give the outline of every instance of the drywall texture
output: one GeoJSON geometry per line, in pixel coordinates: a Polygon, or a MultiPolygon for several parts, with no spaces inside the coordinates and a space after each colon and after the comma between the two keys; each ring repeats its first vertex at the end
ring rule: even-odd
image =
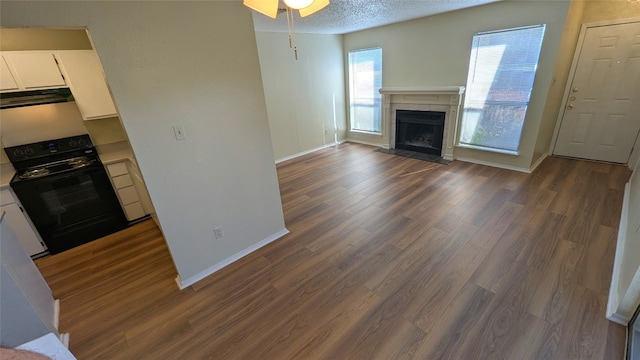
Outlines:
{"type": "Polygon", "coordinates": [[[293,50],[289,46],[288,33],[275,33],[257,32],[256,36],[269,122],[275,159],[280,159],[297,154],[335,142],[336,134],[339,141],[346,137],[346,121],[342,36],[338,35],[295,34],[294,38],[298,51],[298,60],[295,59],[293,50]]]}
{"type": "MultiPolygon", "coordinates": [[[[456,148],[454,155],[478,161],[502,165],[508,167],[523,169],[530,168],[547,94],[552,81],[553,69],[564,27],[564,22],[569,6],[569,1],[506,1],[477,7],[344,35],[345,52],[357,49],[379,47],[383,49],[383,87],[452,86],[466,85],[472,37],[477,32],[517,27],[536,24],[547,24],[546,32],[533,91],[523,131],[519,157],[469,149],[456,148]]],[[[367,141],[375,143],[380,141],[380,137],[370,137],[367,141]]]]}
{"type": "Polygon", "coordinates": [[[163,232],[180,277],[185,280],[206,271],[223,260],[283,230],[284,224],[269,131],[251,11],[238,2],[178,1],[97,2],[3,1],[1,19],[3,26],[87,27],[101,61],[125,128],[154,205],[163,232]],[[187,139],[177,141],[172,128],[176,125],[183,126],[187,139]],[[213,231],[214,226],[223,226],[224,238],[215,241],[213,231]]]}

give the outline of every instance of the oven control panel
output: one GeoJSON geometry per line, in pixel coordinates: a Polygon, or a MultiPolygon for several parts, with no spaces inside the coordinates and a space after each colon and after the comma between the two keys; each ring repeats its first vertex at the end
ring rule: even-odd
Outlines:
{"type": "Polygon", "coordinates": [[[70,152],[94,147],[89,136],[90,135],[80,135],[78,136],[70,137],[17,146],[5,148],[7,155],[12,163],[41,157],[53,154],[70,152]]]}

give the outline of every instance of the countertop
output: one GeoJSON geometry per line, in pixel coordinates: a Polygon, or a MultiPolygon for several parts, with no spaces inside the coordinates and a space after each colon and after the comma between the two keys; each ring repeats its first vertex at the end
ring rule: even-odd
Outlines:
{"type": "Polygon", "coordinates": [[[96,147],[97,151],[102,163],[105,165],[125,160],[128,160],[135,164],[135,160],[131,149],[127,141],[125,141],[115,143],[103,145],[97,145],[96,147]]]}

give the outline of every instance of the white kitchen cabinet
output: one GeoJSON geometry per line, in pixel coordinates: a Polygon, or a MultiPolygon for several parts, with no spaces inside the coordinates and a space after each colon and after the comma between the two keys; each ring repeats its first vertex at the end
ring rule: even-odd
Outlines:
{"type": "Polygon", "coordinates": [[[117,116],[117,111],[107,85],[101,64],[98,56],[96,52],[92,50],[71,50],[67,51],[56,51],[55,55],[59,62],[62,70],[66,78],[77,105],[84,120],[90,120],[117,116]]]}
{"type": "Polygon", "coordinates": [[[14,197],[9,189],[2,189],[0,192],[0,199],[1,201],[0,212],[5,211],[5,220],[17,236],[26,253],[31,256],[39,254],[46,250],[41,240],[39,235],[34,229],[19,203],[14,197]]]}
{"type": "MultiPolygon", "coordinates": [[[[28,51],[19,51],[15,52],[2,52],[3,61],[6,61],[7,69],[1,70],[4,72],[8,70],[17,86],[5,89],[3,84],[2,91],[17,90],[31,90],[63,87],[67,86],[52,52],[28,51]]],[[[3,82],[4,78],[7,74],[3,74],[3,82]]]]}
{"type": "Polygon", "coordinates": [[[18,85],[10,71],[8,66],[6,62],[3,57],[0,57],[0,91],[18,90],[18,85]]]}
{"type": "Polygon", "coordinates": [[[132,180],[127,164],[127,160],[107,165],[107,169],[118,198],[128,220],[131,221],[138,219],[146,215],[146,213],[141,201],[140,202],[140,197],[132,180]]]}

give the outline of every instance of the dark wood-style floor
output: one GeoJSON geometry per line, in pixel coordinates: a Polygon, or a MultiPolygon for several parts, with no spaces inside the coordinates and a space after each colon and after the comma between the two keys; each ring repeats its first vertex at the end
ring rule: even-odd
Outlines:
{"type": "Polygon", "coordinates": [[[180,292],[174,280],[176,273],[163,239],[152,220],[65,253],[37,260],[38,265],[61,304],[60,331],[71,333],[71,351],[81,359],[622,359],[626,329],[604,319],[623,192],[630,171],[622,166],[550,157],[531,175],[462,162],[442,165],[375,152],[373,147],[347,143],[279,164],[277,168],[287,227],[292,233],[180,292]]]}

